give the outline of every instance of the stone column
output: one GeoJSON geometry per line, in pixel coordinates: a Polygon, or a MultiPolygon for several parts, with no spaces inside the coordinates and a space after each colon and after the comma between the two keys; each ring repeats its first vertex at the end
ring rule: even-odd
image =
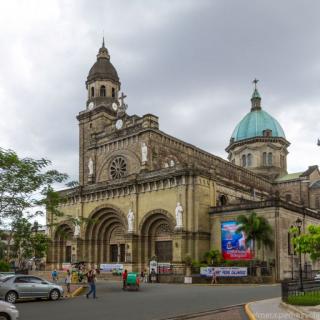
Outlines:
{"type": "Polygon", "coordinates": [[[172,239],[173,239],[173,249],[172,247],[173,253],[173,263],[179,263],[183,262],[186,254],[186,232],[181,229],[176,229],[174,232],[172,239]]]}
{"type": "Polygon", "coordinates": [[[139,254],[138,250],[139,246],[139,236],[135,234],[131,233],[127,233],[125,236],[126,244],[125,243],[126,248],[125,249],[126,264],[131,264],[132,271],[139,271],[138,268],[139,254]]]}

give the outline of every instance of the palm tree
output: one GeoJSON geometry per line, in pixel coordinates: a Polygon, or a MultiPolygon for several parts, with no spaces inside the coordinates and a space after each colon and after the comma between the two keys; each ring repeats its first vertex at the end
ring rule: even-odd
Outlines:
{"type": "Polygon", "coordinates": [[[272,227],[266,218],[262,216],[257,216],[256,212],[252,212],[248,215],[239,215],[237,218],[237,222],[239,225],[236,231],[237,233],[244,232],[246,236],[246,245],[249,247],[251,240],[253,244],[252,246],[253,256],[255,256],[255,246],[257,243],[257,248],[260,249],[262,244],[264,248],[265,247],[272,249],[274,241],[273,240],[273,231],[272,227]]]}

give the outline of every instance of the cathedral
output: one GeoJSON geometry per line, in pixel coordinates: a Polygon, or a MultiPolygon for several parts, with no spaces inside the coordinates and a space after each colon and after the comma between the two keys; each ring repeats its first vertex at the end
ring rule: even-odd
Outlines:
{"type": "MultiPolygon", "coordinates": [[[[47,265],[60,269],[63,263],[82,261],[92,265],[120,263],[128,270],[139,271],[147,269],[151,260],[170,265],[174,270],[182,270],[187,259],[202,261],[204,253],[212,249],[223,250],[223,227],[236,219],[238,215],[254,211],[268,219],[274,231],[274,248],[257,251],[255,257],[273,266],[277,280],[288,277],[290,270],[298,267],[298,257],[290,249],[289,228],[300,217],[303,231],[310,224],[318,224],[320,216],[320,173],[317,166],[311,166],[302,172],[287,173],[287,158],[289,143],[279,122],[264,110],[256,79],[248,112],[235,128],[226,149],[228,160],[223,159],[161,131],[158,116],[151,114],[139,115],[129,114],[118,74],[111,62],[110,55],[103,41],[95,62],[89,72],[86,83],[87,97],[85,110],[80,111],[77,117],[79,124],[79,186],[60,192],[67,200],[59,207],[65,216],[57,218],[47,212],[47,223],[52,226],[49,231],[52,241],[47,257],[47,265]],[[72,223],[76,219],[80,224],[72,223]]],[[[308,257],[303,257],[305,262],[309,262],[308,257]]]]}

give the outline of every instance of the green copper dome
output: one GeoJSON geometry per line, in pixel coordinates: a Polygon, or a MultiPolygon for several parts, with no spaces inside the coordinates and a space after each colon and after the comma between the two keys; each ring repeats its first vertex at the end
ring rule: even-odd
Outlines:
{"type": "Polygon", "coordinates": [[[230,139],[234,139],[234,142],[246,139],[257,137],[262,137],[264,136],[263,132],[266,130],[271,130],[271,137],[280,137],[285,138],[284,132],[277,120],[275,119],[266,112],[262,110],[256,110],[248,113],[240,122],[234,130],[230,139]]]}
{"type": "Polygon", "coordinates": [[[252,107],[251,110],[240,122],[236,127],[233,132],[231,138],[231,143],[247,139],[266,136],[273,137],[280,137],[285,139],[285,135],[283,130],[278,121],[266,112],[261,109],[261,97],[256,87],[251,98],[252,107]],[[264,134],[264,130],[269,130],[272,132],[268,135],[264,134]]]}

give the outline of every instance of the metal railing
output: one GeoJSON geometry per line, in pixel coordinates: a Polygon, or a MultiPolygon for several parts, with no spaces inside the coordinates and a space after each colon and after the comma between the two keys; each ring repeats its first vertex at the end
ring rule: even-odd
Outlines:
{"type": "Polygon", "coordinates": [[[281,289],[282,301],[286,302],[286,303],[290,302],[290,298],[298,297],[299,296],[303,296],[307,293],[315,296],[315,298],[319,298],[320,290],[320,281],[311,280],[307,280],[303,281],[303,285],[301,289],[299,281],[284,280],[281,284],[281,289]]]}

